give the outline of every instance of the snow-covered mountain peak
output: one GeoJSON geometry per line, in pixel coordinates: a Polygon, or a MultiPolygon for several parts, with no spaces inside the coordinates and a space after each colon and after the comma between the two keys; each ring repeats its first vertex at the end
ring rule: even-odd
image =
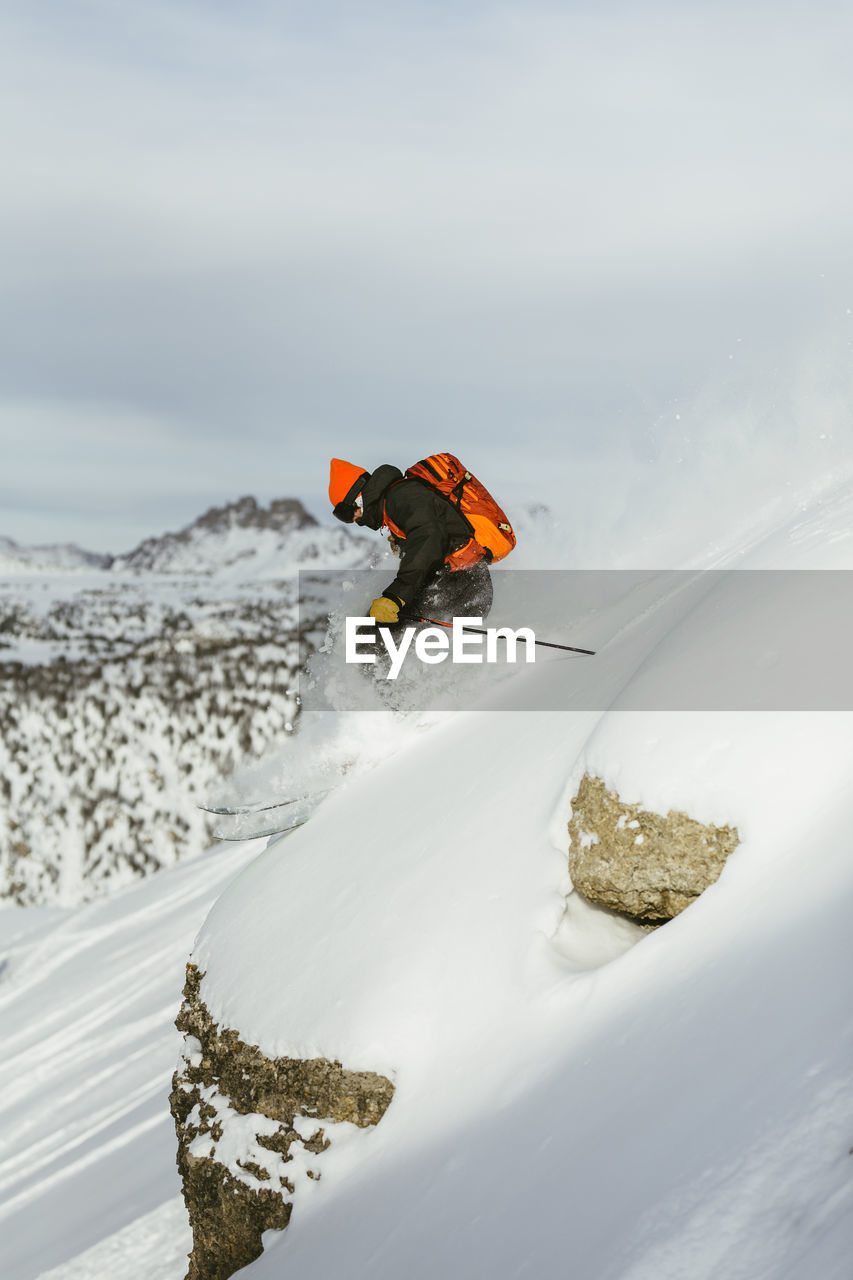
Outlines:
{"type": "Polygon", "coordinates": [[[246,495],[221,507],[211,507],[184,530],[184,536],[194,528],[202,528],[212,532],[220,533],[234,527],[262,529],[272,529],[283,531],[310,526],[316,527],[318,522],[306,509],[300,500],[292,498],[281,498],[272,500],[268,507],[261,506],[252,495],[246,495]]]}
{"type": "Polygon", "coordinates": [[[237,566],[245,576],[280,576],[305,564],[351,565],[364,559],[356,537],[346,530],[322,527],[297,498],[273,499],[268,506],[260,505],[254,497],[247,495],[231,503],[211,508],[179,531],[148,538],[128,554],[115,558],[113,569],[161,573],[214,574],[237,566]]]}

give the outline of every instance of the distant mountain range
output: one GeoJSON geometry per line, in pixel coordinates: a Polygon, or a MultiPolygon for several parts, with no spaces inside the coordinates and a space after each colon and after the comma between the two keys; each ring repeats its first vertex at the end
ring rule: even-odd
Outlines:
{"type": "Polygon", "coordinates": [[[22,546],[8,537],[0,536],[0,574],[28,571],[47,571],[51,572],[84,569],[105,569],[111,566],[114,556],[86,551],[73,544],[54,544],[32,547],[22,546]]]}
{"type": "Polygon", "coordinates": [[[191,575],[211,575],[238,565],[251,576],[273,576],[285,567],[289,572],[305,563],[349,561],[364,537],[351,529],[322,527],[298,499],[280,498],[263,507],[251,496],[245,496],[234,502],[210,509],[181,530],[147,538],[129,553],[116,556],[88,551],[70,543],[32,547],[22,546],[8,537],[0,537],[0,574],[73,572],[97,570],[130,571],[191,575]]]}

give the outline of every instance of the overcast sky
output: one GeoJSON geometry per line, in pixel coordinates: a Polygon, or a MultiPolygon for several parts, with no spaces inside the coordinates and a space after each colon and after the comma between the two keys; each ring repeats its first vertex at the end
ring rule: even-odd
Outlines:
{"type": "Polygon", "coordinates": [[[67,539],[116,552],[238,495],[297,496],[320,508],[333,453],[370,467],[449,447],[501,494],[510,485],[559,499],[584,458],[610,459],[627,474],[675,448],[701,453],[714,413],[681,428],[688,405],[751,403],[748,431],[785,434],[791,406],[778,408],[806,367],[824,399],[837,454],[849,451],[853,195],[853,11],[847,1],[675,3],[401,0],[380,3],[268,0],[9,0],[0,13],[0,451],[0,533],[28,543],[67,539]]]}

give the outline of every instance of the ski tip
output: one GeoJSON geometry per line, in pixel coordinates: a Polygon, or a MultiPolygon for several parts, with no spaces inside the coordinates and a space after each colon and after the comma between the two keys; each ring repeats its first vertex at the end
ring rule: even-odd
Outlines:
{"type": "Polygon", "coordinates": [[[212,838],[219,841],[238,843],[247,843],[254,840],[274,836],[284,836],[306,824],[310,819],[306,818],[292,823],[285,828],[275,827],[249,833],[230,835],[218,832],[212,832],[212,838]]]}
{"type": "Polygon", "coordinates": [[[197,808],[205,812],[220,816],[238,816],[272,811],[281,808],[314,800],[328,794],[331,788],[327,788],[272,803],[256,803],[234,806],[211,806],[203,804],[197,804],[197,808]]]}

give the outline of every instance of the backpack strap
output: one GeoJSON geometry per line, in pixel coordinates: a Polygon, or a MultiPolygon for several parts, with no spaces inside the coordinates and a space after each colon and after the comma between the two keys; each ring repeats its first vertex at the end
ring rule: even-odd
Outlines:
{"type": "Polygon", "coordinates": [[[416,479],[436,489],[442,496],[455,503],[458,510],[460,509],[465,485],[473,478],[470,472],[465,471],[457,484],[448,493],[438,488],[445,479],[427,459],[423,459],[414,466],[422,468],[434,478],[435,482],[434,486],[422,476],[412,475],[408,473],[415,468],[409,468],[406,474],[407,478],[416,479]]]}

